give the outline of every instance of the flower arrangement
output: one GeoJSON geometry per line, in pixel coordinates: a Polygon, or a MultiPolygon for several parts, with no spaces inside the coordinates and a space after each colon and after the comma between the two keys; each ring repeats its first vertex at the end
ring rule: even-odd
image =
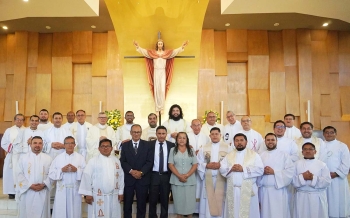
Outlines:
{"type": "Polygon", "coordinates": [[[207,114],[211,112],[215,113],[216,117],[216,122],[219,123],[220,123],[221,119],[218,112],[215,111],[210,109],[211,110],[206,110],[204,116],[202,116],[202,123],[203,125],[206,121],[207,114]]]}
{"type": "Polygon", "coordinates": [[[107,124],[107,125],[112,127],[115,130],[117,130],[118,127],[121,126],[121,112],[117,109],[116,109],[109,111],[105,111],[106,114],[108,119],[107,124]]]}

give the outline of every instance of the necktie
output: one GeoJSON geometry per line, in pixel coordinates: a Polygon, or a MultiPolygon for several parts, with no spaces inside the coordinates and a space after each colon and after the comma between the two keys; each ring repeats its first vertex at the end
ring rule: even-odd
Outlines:
{"type": "Polygon", "coordinates": [[[137,146],[137,143],[134,143],[134,149],[136,155],[137,153],[137,148],[138,150],[137,146]]]}
{"type": "Polygon", "coordinates": [[[161,142],[158,144],[160,145],[159,148],[159,173],[163,173],[164,169],[163,171],[164,166],[164,162],[163,147],[162,148],[163,143],[161,142]]]}

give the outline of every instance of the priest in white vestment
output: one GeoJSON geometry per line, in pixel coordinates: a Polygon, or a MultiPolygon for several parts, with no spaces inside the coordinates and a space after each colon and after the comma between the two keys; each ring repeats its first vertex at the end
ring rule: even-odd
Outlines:
{"type": "Polygon", "coordinates": [[[260,133],[251,128],[252,122],[249,116],[244,116],[241,118],[241,122],[243,130],[242,130],[238,133],[243,133],[247,138],[247,148],[252,150],[256,152],[258,152],[260,148],[260,146],[263,146],[264,142],[264,141],[260,133]]]}
{"type": "Polygon", "coordinates": [[[220,163],[220,173],[227,178],[227,187],[225,203],[225,217],[227,218],[240,217],[259,218],[260,216],[258,197],[258,189],[256,183],[256,179],[264,173],[264,166],[260,157],[258,154],[250,149],[246,148],[248,143],[246,135],[239,133],[234,136],[234,141],[235,149],[228,154],[226,156],[220,163]]]}
{"type": "Polygon", "coordinates": [[[295,116],[292,114],[287,114],[284,116],[284,120],[286,127],[286,129],[285,136],[290,139],[295,140],[301,137],[301,133],[299,129],[298,128],[294,126],[295,116]]]}
{"type": "Polygon", "coordinates": [[[79,189],[79,193],[86,196],[85,200],[88,204],[88,218],[104,217],[113,218],[121,218],[121,208],[120,203],[123,199],[124,183],[124,174],[119,159],[110,153],[113,152],[112,141],[108,139],[102,139],[99,145],[100,154],[89,161],[85,168],[79,189]]]}
{"type": "Polygon", "coordinates": [[[216,122],[217,118],[216,114],[213,112],[208,112],[206,116],[206,122],[202,125],[201,132],[206,135],[209,136],[210,134],[210,130],[214,127],[215,127],[219,128],[221,133],[223,133],[224,128],[223,125],[216,122]]]}
{"type": "MultiPolygon", "coordinates": [[[[14,142],[13,143],[13,156],[12,162],[14,167],[18,165],[19,158],[30,150],[30,145],[31,139],[35,136],[39,136],[43,139],[44,134],[42,131],[37,129],[37,127],[39,123],[39,117],[36,115],[32,115],[30,118],[30,126],[24,129],[21,129],[18,134],[14,142]]],[[[14,181],[16,185],[16,188],[18,188],[18,182],[17,178],[18,172],[16,172],[17,168],[15,167],[13,169],[13,175],[14,181]]]]}
{"type": "Polygon", "coordinates": [[[19,191],[17,195],[18,205],[18,218],[50,218],[50,192],[52,181],[48,176],[49,170],[52,160],[50,156],[46,154],[41,152],[43,147],[43,142],[42,138],[38,136],[34,136],[31,141],[31,150],[26,154],[22,155],[19,161],[17,168],[18,175],[19,191]]]}
{"type": "Polygon", "coordinates": [[[45,131],[44,134],[44,147],[43,152],[49,154],[52,158],[53,160],[59,154],[63,153],[65,148],[63,143],[65,138],[72,135],[71,132],[68,131],[64,128],[62,126],[63,115],[59,112],[55,112],[52,117],[53,119],[53,126],[45,131]]]}
{"type": "Polygon", "coordinates": [[[185,120],[183,118],[183,114],[182,109],[179,105],[175,104],[171,106],[171,108],[169,110],[169,119],[162,124],[164,126],[167,128],[168,135],[167,140],[172,142],[175,143],[176,135],[177,137],[178,132],[184,132],[188,133],[191,132],[190,124],[185,120]]]}
{"type": "Polygon", "coordinates": [[[82,216],[82,196],[78,192],[84,168],[85,168],[85,158],[80,154],[74,151],[75,143],[75,139],[71,136],[69,136],[64,139],[65,152],[58,155],[53,161],[50,167],[49,174],[50,179],[56,181],[56,191],[54,203],[53,207],[52,218],[58,218],[62,217],[69,218],[76,218],[82,216]]]}
{"type": "Polygon", "coordinates": [[[201,181],[201,191],[200,196],[199,217],[201,218],[224,217],[225,201],[226,183],[226,179],[221,175],[219,171],[220,167],[220,161],[232,150],[230,146],[222,141],[222,138],[220,130],[218,127],[213,127],[210,131],[210,137],[211,141],[207,144],[201,147],[197,155],[198,165],[197,172],[201,181]]]}
{"type": "Polygon", "coordinates": [[[48,120],[49,116],[49,114],[48,110],[44,109],[42,109],[41,111],[40,109],[39,115],[40,123],[39,121],[38,129],[44,132],[45,131],[53,126],[53,124],[48,120]]]}
{"type": "Polygon", "coordinates": [[[141,140],[142,139],[148,141],[157,140],[156,131],[157,127],[157,115],[153,113],[150,113],[148,116],[148,122],[149,126],[142,130],[141,140]]]}
{"type": "Polygon", "coordinates": [[[328,126],[323,129],[323,134],[325,139],[325,143],[327,150],[327,159],[326,164],[330,171],[330,175],[332,180],[330,187],[327,188],[327,196],[329,208],[328,210],[328,214],[330,218],[341,217],[350,217],[350,196],[349,185],[347,177],[349,172],[350,165],[350,161],[349,150],[347,145],[341,142],[336,139],[337,132],[335,128],[331,126],[328,126]]]}
{"type": "Polygon", "coordinates": [[[67,122],[65,124],[61,125],[68,130],[66,131],[71,131],[71,128],[72,126],[75,122],[74,123],[75,119],[75,113],[73,111],[69,111],[66,116],[67,122]]]}
{"type": "Polygon", "coordinates": [[[294,203],[293,218],[328,218],[328,205],[327,200],[326,189],[330,186],[331,182],[330,172],[328,168],[325,163],[315,158],[315,155],[317,151],[315,145],[307,141],[302,147],[302,153],[305,158],[298,160],[295,164],[295,171],[293,179],[293,184],[296,189],[296,193],[294,199],[294,203]]]}
{"type": "Polygon", "coordinates": [[[261,218],[290,218],[291,214],[289,204],[289,200],[288,187],[291,183],[295,172],[295,167],[293,162],[288,154],[284,152],[277,149],[277,136],[272,133],[268,133],[265,137],[265,142],[267,150],[261,153],[260,156],[264,165],[264,175],[257,178],[257,183],[259,190],[259,199],[261,210],[261,218]]]}
{"type": "Polygon", "coordinates": [[[323,140],[312,135],[313,133],[313,124],[309,122],[302,122],[300,126],[302,136],[294,141],[296,142],[296,143],[298,147],[299,158],[301,159],[303,158],[302,149],[303,144],[307,142],[311,142],[315,146],[317,153],[315,154],[315,158],[320,160],[326,162],[327,157],[327,153],[325,144],[323,140]]]}
{"type": "Polygon", "coordinates": [[[236,115],[231,111],[227,111],[226,116],[227,120],[229,123],[224,126],[224,130],[222,134],[223,136],[224,142],[228,144],[233,146],[233,138],[239,131],[243,130],[242,126],[240,122],[241,121],[236,120],[236,115]]]}
{"type": "Polygon", "coordinates": [[[117,150],[120,150],[121,148],[121,144],[123,143],[131,140],[131,136],[130,131],[133,124],[134,124],[133,121],[135,119],[134,114],[132,111],[128,111],[125,113],[125,117],[126,123],[123,125],[118,127],[116,131],[116,138],[117,150]]]}
{"type": "Polygon", "coordinates": [[[1,141],[1,146],[7,153],[4,161],[3,170],[3,194],[8,194],[10,199],[14,199],[15,197],[16,190],[15,189],[15,184],[14,175],[16,165],[13,164],[13,152],[14,152],[13,148],[13,144],[21,129],[22,129],[26,128],[22,126],[25,119],[24,115],[20,114],[16,114],[14,118],[14,121],[15,125],[7,129],[6,129],[1,141]]]}
{"type": "Polygon", "coordinates": [[[85,159],[86,161],[87,157],[87,144],[86,137],[87,139],[87,134],[89,130],[92,126],[92,124],[86,121],[86,115],[85,111],[80,109],[76,112],[77,122],[74,122],[71,127],[70,130],[72,134],[76,141],[76,148],[78,153],[82,155],[85,159]]]}

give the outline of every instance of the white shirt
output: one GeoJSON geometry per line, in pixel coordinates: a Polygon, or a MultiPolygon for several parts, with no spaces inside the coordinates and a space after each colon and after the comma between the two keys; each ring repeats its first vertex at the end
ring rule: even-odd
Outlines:
{"type": "Polygon", "coordinates": [[[157,140],[155,144],[154,160],[153,171],[155,171],[159,172],[159,163],[160,155],[163,155],[164,157],[163,172],[167,172],[168,154],[167,145],[165,140],[162,145],[163,150],[163,154],[160,154],[159,150],[160,150],[160,142],[157,140]]]}

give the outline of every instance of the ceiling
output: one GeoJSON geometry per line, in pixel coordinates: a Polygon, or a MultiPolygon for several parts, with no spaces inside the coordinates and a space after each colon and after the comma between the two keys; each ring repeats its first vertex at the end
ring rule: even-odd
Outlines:
{"type": "MultiPolygon", "coordinates": [[[[269,0],[209,0],[209,4],[206,13],[203,25],[203,29],[213,29],[217,30],[234,29],[254,29],[273,30],[305,28],[312,29],[324,29],[333,30],[350,31],[350,0],[285,0],[281,1],[269,0]],[[321,26],[325,22],[331,23],[326,27],[321,26]],[[275,22],[280,24],[274,27],[275,22]],[[230,26],[224,26],[228,22],[230,26]]],[[[21,0],[0,0],[0,27],[7,25],[9,30],[0,29],[0,34],[14,33],[16,31],[30,31],[43,33],[56,32],[87,31],[100,32],[105,32],[114,29],[104,0],[34,0],[29,0],[29,2],[24,2],[21,0]],[[97,28],[90,28],[93,24],[97,28]],[[49,25],[52,29],[45,29],[49,25]]]]}

